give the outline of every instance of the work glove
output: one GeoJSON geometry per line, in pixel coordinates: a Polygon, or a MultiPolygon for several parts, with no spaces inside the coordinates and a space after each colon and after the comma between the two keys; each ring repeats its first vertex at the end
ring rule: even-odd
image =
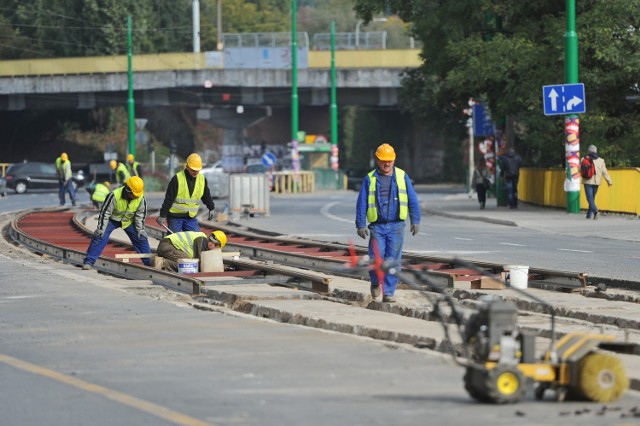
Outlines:
{"type": "Polygon", "coordinates": [[[417,224],[411,224],[410,229],[412,235],[415,236],[419,231],[419,225],[417,224]]]}
{"type": "Polygon", "coordinates": [[[148,236],[145,230],[143,229],[138,231],[137,234],[138,239],[148,239],[148,236]]]}
{"type": "Polygon", "coordinates": [[[357,233],[361,238],[365,239],[368,237],[369,233],[368,229],[366,228],[359,228],[357,229],[357,233]]]}
{"type": "Polygon", "coordinates": [[[213,210],[209,210],[209,212],[207,218],[208,221],[212,221],[214,216],[213,210]]]}
{"type": "Polygon", "coordinates": [[[104,234],[104,230],[98,229],[97,228],[94,232],[93,236],[98,239],[102,238],[104,234]]]}
{"type": "Polygon", "coordinates": [[[166,218],[161,216],[159,216],[156,220],[156,221],[159,225],[164,226],[165,222],[166,222],[166,218]]]}

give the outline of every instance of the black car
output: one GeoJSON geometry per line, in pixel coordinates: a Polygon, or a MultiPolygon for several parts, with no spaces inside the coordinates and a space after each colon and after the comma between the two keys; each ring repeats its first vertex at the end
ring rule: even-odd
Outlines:
{"type": "MultiPolygon", "coordinates": [[[[19,194],[25,193],[29,190],[56,190],[60,187],[55,167],[53,163],[37,162],[24,162],[13,164],[7,169],[5,177],[6,183],[6,187],[12,189],[19,194]]],[[[85,184],[83,173],[79,173],[73,176],[73,182],[76,187],[80,187],[85,184]]]]}
{"type": "Polygon", "coordinates": [[[344,173],[347,177],[347,189],[353,190],[359,192],[361,188],[364,178],[372,169],[366,170],[357,170],[349,169],[344,173]]]}

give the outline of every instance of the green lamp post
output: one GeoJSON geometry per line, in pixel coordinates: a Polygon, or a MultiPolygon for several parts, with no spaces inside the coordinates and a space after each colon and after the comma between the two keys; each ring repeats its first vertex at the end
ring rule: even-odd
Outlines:
{"type": "MultiPolygon", "coordinates": [[[[565,139],[566,173],[567,182],[566,189],[566,207],[568,213],[580,213],[580,176],[579,172],[580,150],[579,125],[579,119],[577,115],[573,114],[565,116],[565,139]]],[[[571,84],[578,83],[578,38],[576,30],[576,13],[575,0],[566,0],[566,19],[565,48],[565,77],[566,83],[571,84]]]]}

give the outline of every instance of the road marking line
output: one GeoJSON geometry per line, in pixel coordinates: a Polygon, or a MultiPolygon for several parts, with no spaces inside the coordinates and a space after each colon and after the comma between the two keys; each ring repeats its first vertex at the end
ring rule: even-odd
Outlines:
{"type": "Polygon", "coordinates": [[[594,253],[593,251],[579,250],[571,249],[557,248],[557,250],[562,251],[578,252],[581,253],[594,253]]]}
{"type": "Polygon", "coordinates": [[[329,211],[332,207],[338,204],[340,204],[340,202],[333,202],[326,205],[321,209],[320,213],[324,216],[330,219],[349,223],[354,223],[356,219],[347,219],[331,214],[329,211]]]}
{"type": "Polygon", "coordinates": [[[500,242],[497,243],[499,244],[511,246],[526,247],[526,245],[514,243],[500,242]]]}
{"type": "Polygon", "coordinates": [[[467,241],[473,241],[473,239],[469,238],[457,237],[453,237],[453,239],[467,241]]]}
{"type": "Polygon", "coordinates": [[[21,370],[49,378],[85,391],[100,395],[108,399],[139,410],[174,423],[187,426],[208,426],[211,424],[164,407],[129,395],[94,384],[33,364],[0,353],[0,361],[21,370]]]}

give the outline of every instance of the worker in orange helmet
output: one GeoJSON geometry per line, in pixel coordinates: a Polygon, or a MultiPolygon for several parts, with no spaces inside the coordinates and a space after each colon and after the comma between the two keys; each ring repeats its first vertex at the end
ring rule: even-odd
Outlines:
{"type": "Polygon", "coordinates": [[[65,196],[68,191],[69,197],[74,207],[76,204],[76,193],[72,178],[71,163],[66,152],[63,152],[55,161],[56,172],[59,182],[59,194],[60,206],[65,206],[65,196]]]}
{"type": "Polygon", "coordinates": [[[127,157],[127,167],[130,175],[133,176],[137,176],[141,178],[143,178],[141,167],[139,162],[136,161],[134,155],[132,154],[128,154],[127,157]]]}
{"type": "Polygon", "coordinates": [[[185,168],[172,177],[167,189],[157,222],[163,227],[168,220],[168,227],[172,232],[191,231],[201,231],[196,217],[198,213],[201,200],[209,210],[208,220],[212,220],[215,206],[205,177],[199,173],[202,168],[202,159],[196,152],[187,157],[185,168]]]}
{"type": "MultiPolygon", "coordinates": [[[[357,201],[355,222],[358,235],[365,240],[371,232],[369,243],[369,256],[373,259],[376,255],[376,243],[379,256],[385,261],[390,261],[397,265],[398,271],[401,267],[402,253],[406,218],[411,219],[410,231],[412,235],[418,234],[421,215],[419,201],[408,174],[401,169],[394,166],[396,157],[395,151],[391,145],[384,143],[378,147],[375,153],[377,167],[365,176],[357,201]]],[[[383,282],[379,282],[377,271],[371,269],[370,273],[372,298],[376,298],[383,292],[383,302],[395,302],[395,292],[398,281],[397,274],[385,274],[383,282]]]]}
{"type": "MultiPolygon", "coordinates": [[[[104,249],[112,232],[117,228],[121,228],[125,231],[137,253],[150,254],[151,252],[144,223],[147,215],[147,203],[144,197],[144,181],[140,178],[136,176],[129,178],[123,186],[108,194],[99,213],[97,226],[83,262],[82,269],[90,270],[104,249]]],[[[142,258],[143,264],[150,266],[150,259],[142,258]]]]}

